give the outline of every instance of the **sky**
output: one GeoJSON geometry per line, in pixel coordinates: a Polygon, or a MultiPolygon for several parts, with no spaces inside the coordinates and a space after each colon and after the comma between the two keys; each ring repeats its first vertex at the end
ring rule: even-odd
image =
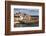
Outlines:
{"type": "Polygon", "coordinates": [[[19,13],[19,12],[23,13],[34,16],[39,16],[39,9],[31,9],[19,8],[14,8],[14,14],[19,13]]]}

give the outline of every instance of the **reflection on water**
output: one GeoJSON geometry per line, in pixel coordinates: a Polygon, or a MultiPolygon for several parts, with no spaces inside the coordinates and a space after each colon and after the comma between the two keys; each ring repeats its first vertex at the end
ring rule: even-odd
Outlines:
{"type": "Polygon", "coordinates": [[[31,23],[33,24],[17,24],[13,26],[15,27],[35,27],[39,26],[39,24],[35,24],[31,23]]]}

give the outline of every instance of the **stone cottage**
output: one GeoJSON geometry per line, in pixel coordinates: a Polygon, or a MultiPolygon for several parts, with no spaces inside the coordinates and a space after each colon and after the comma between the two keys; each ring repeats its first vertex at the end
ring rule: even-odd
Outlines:
{"type": "Polygon", "coordinates": [[[15,23],[20,23],[20,21],[26,23],[30,23],[31,19],[32,21],[31,15],[24,14],[19,12],[18,14],[17,12],[14,16],[14,19],[15,23]]]}

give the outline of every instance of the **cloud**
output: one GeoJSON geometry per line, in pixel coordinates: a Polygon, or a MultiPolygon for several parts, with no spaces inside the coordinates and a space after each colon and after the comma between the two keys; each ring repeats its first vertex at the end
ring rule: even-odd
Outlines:
{"type": "Polygon", "coordinates": [[[25,13],[29,15],[31,15],[38,16],[39,14],[39,9],[28,9],[18,8],[14,8],[14,12],[15,14],[21,12],[21,13],[25,13]]]}

